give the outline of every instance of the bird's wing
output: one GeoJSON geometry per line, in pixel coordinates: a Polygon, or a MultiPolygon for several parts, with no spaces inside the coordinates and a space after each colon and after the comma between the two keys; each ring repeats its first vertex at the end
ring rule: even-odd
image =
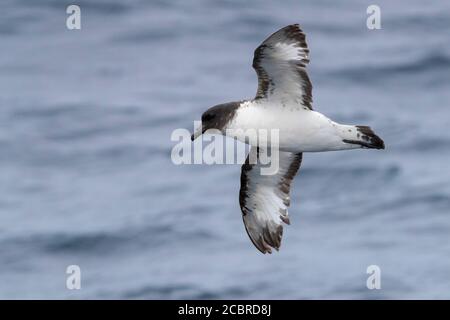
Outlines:
{"type": "Polygon", "coordinates": [[[265,98],[281,102],[286,101],[293,101],[305,108],[312,109],[312,85],[306,70],[306,66],[309,62],[309,50],[306,42],[305,35],[297,23],[283,28],[268,37],[254,52],[253,67],[256,70],[258,78],[258,88],[255,100],[265,98]]]}
{"type": "Polygon", "coordinates": [[[290,203],[290,189],[292,181],[299,169],[302,159],[302,153],[279,152],[279,169],[277,173],[273,175],[261,175],[261,165],[259,161],[252,165],[250,159],[259,158],[259,152],[265,152],[260,149],[253,147],[250,152],[245,163],[242,167],[241,176],[240,201],[240,205],[246,230],[253,244],[263,253],[271,253],[272,247],[278,250],[281,243],[283,229],[282,222],[289,224],[289,218],[287,209],[290,203]]]}

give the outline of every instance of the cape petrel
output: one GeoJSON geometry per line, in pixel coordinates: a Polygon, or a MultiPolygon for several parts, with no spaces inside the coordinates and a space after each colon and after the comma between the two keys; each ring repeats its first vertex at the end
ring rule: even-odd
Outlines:
{"type": "Polygon", "coordinates": [[[254,52],[253,67],[256,71],[258,79],[258,87],[255,99],[220,104],[209,109],[202,114],[202,124],[191,137],[192,141],[209,129],[216,129],[226,135],[228,129],[238,129],[269,130],[275,128],[279,130],[279,171],[273,175],[260,175],[260,163],[251,164],[249,157],[257,157],[261,151],[257,141],[248,140],[248,137],[233,137],[250,144],[251,149],[246,161],[241,170],[241,184],[239,200],[245,228],[253,244],[263,253],[272,253],[272,248],[279,249],[282,237],[283,223],[289,224],[288,209],[290,202],[290,189],[292,182],[300,167],[303,152],[316,152],[342,150],[361,148],[384,149],[384,142],[367,126],[343,125],[333,121],[312,108],[312,86],[306,67],[309,61],[309,51],[304,34],[297,23],[284,27],[267,38],[254,52]]]}

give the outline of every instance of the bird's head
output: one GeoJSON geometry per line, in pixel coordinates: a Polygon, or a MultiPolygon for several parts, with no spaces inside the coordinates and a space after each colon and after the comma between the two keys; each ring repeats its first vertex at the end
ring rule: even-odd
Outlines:
{"type": "Polygon", "coordinates": [[[192,141],[204,133],[208,130],[213,129],[218,130],[223,133],[229,123],[234,117],[236,110],[239,106],[241,102],[232,102],[214,106],[209,109],[202,114],[201,124],[195,131],[191,136],[192,141]]]}

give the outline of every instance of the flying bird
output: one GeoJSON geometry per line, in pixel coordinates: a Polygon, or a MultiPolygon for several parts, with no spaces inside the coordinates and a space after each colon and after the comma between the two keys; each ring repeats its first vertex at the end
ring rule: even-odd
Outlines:
{"type": "Polygon", "coordinates": [[[193,133],[191,139],[194,140],[209,129],[215,129],[226,135],[228,129],[279,130],[279,171],[273,175],[260,175],[261,163],[253,163],[249,160],[252,156],[258,158],[260,152],[265,152],[259,147],[258,142],[243,136],[232,136],[251,145],[251,150],[241,170],[241,181],[239,201],[245,228],[253,244],[263,253],[272,253],[272,248],[277,250],[280,248],[284,224],[290,224],[288,212],[291,184],[301,166],[303,152],[321,152],[362,148],[385,149],[384,141],[375,134],[369,126],[363,126],[338,124],[312,108],[312,85],[307,72],[307,66],[309,62],[309,51],[304,33],[297,23],[284,27],[271,35],[254,51],[253,66],[258,76],[258,88],[254,99],[216,105],[203,113],[201,126],[193,133]]]}

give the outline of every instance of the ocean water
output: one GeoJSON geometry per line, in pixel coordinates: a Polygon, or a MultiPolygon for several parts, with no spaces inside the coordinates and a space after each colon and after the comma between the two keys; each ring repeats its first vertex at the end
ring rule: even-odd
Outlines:
{"type": "Polygon", "coordinates": [[[228,299],[337,299],[450,298],[450,3],[446,1],[312,1],[205,1],[81,0],[76,2],[81,8],[81,30],[69,30],[65,27],[67,2],[56,0],[3,0],[0,7],[0,298],[87,299],[228,299]],[[292,191],[291,225],[285,228],[281,250],[271,255],[262,255],[253,247],[245,232],[238,203],[240,165],[173,165],[170,156],[174,144],[169,138],[174,128],[190,128],[208,106],[255,96],[256,77],[251,65],[253,51],[266,36],[283,26],[299,22],[306,33],[311,55],[309,74],[314,86],[314,108],[339,122],[369,125],[386,141],[387,149],[306,154],[292,191]],[[66,289],[66,267],[75,264],[81,267],[81,290],[66,289]],[[371,4],[380,5],[382,30],[366,29],[367,7],[371,4]],[[369,290],[366,286],[368,265],[378,265],[381,270],[381,290],[369,290]]]}

